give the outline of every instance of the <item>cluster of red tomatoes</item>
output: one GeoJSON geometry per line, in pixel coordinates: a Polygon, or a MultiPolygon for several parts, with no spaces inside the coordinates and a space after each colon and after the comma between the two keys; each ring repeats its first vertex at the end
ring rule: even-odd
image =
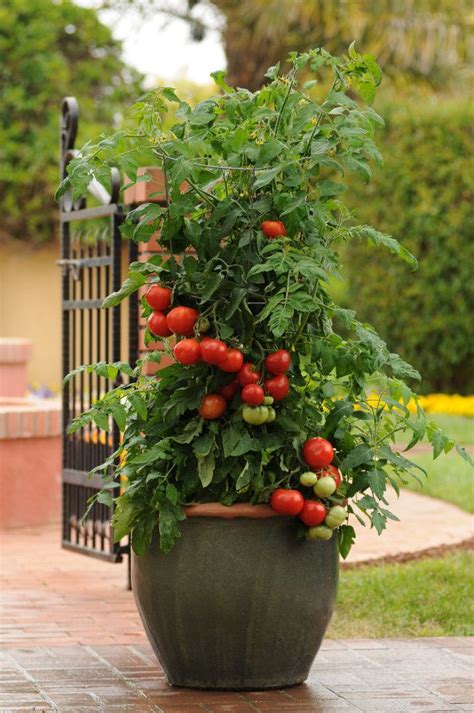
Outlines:
{"type": "Polygon", "coordinates": [[[206,419],[216,419],[223,415],[229,402],[240,389],[240,397],[244,405],[242,412],[243,419],[251,425],[260,425],[275,420],[276,412],[270,405],[275,401],[279,401],[286,397],[289,391],[289,380],[285,373],[291,364],[290,354],[285,350],[278,350],[265,357],[265,367],[272,376],[263,382],[263,386],[258,383],[262,380],[262,375],[251,362],[245,362],[241,351],[234,348],[228,348],[225,342],[205,336],[200,342],[195,339],[184,339],[176,344],[173,351],[178,362],[185,364],[191,364],[201,360],[209,364],[217,366],[222,371],[235,374],[235,378],[227,384],[219,388],[217,393],[205,395],[199,408],[200,415],[206,419]]]}
{"type": "MultiPolygon", "coordinates": [[[[159,285],[152,285],[146,293],[145,298],[149,305],[153,310],[147,321],[148,328],[155,336],[168,337],[175,334],[189,337],[193,335],[195,325],[199,318],[198,310],[185,306],[179,306],[172,309],[168,312],[171,302],[172,292],[170,288],[159,285]]],[[[261,223],[261,230],[267,239],[275,239],[286,235],[286,229],[283,221],[267,220],[261,223]]],[[[183,352],[187,352],[185,358],[192,358],[193,350],[196,351],[196,347],[189,345],[182,347],[183,352]]]]}
{"type": "MultiPolygon", "coordinates": [[[[147,320],[148,329],[156,336],[167,337],[173,335],[186,337],[176,343],[173,350],[175,358],[179,363],[189,366],[200,361],[216,366],[223,372],[235,374],[235,379],[218,389],[218,393],[205,395],[199,407],[199,413],[204,419],[211,420],[221,417],[226,410],[228,401],[232,399],[240,388],[240,397],[245,405],[242,412],[243,419],[254,426],[273,421],[276,417],[276,413],[271,404],[286,397],[289,391],[289,382],[286,372],[291,367],[291,357],[287,350],[281,349],[269,354],[265,360],[265,367],[270,376],[260,385],[262,375],[251,362],[244,362],[244,356],[239,349],[229,347],[221,340],[205,336],[198,340],[194,335],[196,325],[200,328],[200,316],[197,310],[189,307],[178,306],[165,313],[171,303],[171,289],[157,285],[151,285],[145,296],[145,300],[154,310],[147,320]]],[[[206,324],[201,331],[208,329],[210,325],[206,324]]]]}
{"type": "Polygon", "coordinates": [[[152,285],[146,292],[145,299],[149,306],[152,307],[153,311],[147,320],[147,325],[151,333],[157,336],[164,337],[168,337],[174,334],[178,335],[189,336],[193,334],[195,325],[199,317],[199,312],[192,308],[184,306],[179,306],[167,311],[171,305],[172,289],[158,285],[152,285]]]}
{"type": "MultiPolygon", "coordinates": [[[[347,516],[347,509],[340,505],[328,507],[320,500],[306,499],[299,490],[278,488],[272,493],[270,504],[273,510],[281,515],[298,516],[304,524],[308,526],[307,539],[318,539],[329,540],[332,536],[332,532],[344,522],[347,516]]],[[[315,495],[321,498],[328,498],[335,493],[342,480],[342,475],[338,468],[330,464],[334,457],[334,450],[331,444],[325,438],[315,437],[307,440],[303,445],[302,454],[303,460],[314,470],[303,473],[300,477],[300,484],[305,487],[311,487],[315,495]]]]}

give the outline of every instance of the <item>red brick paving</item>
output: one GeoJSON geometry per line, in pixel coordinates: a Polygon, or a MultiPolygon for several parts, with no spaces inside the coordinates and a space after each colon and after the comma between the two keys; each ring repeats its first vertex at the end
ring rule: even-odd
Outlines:
{"type": "Polygon", "coordinates": [[[58,527],[41,529],[9,530],[1,532],[0,567],[2,574],[2,590],[0,594],[2,613],[1,639],[4,647],[62,646],[74,644],[103,645],[144,643],[146,639],[132,595],[126,588],[126,564],[113,564],[61,549],[58,527]]]}
{"type": "Polygon", "coordinates": [[[197,691],[170,687],[148,644],[127,645],[79,646],[6,649],[2,655],[2,681],[0,685],[0,710],[4,713],[16,711],[52,711],[76,713],[96,711],[153,711],[163,713],[328,713],[343,711],[362,711],[378,713],[396,713],[400,711],[471,711],[473,702],[471,655],[474,642],[467,639],[445,639],[338,641],[325,641],[307,683],[296,687],[279,691],[255,692],[197,691]]]}
{"type": "Polygon", "coordinates": [[[2,629],[3,649],[0,676],[0,713],[23,711],[78,713],[94,711],[152,711],[163,713],[327,713],[342,711],[364,711],[378,713],[405,711],[473,711],[474,698],[469,690],[473,671],[471,663],[473,640],[458,638],[442,639],[325,641],[307,684],[282,691],[239,693],[184,690],[170,687],[147,642],[131,593],[126,590],[126,568],[60,549],[57,529],[44,530],[12,530],[1,533],[2,600],[3,604],[2,629]]]}

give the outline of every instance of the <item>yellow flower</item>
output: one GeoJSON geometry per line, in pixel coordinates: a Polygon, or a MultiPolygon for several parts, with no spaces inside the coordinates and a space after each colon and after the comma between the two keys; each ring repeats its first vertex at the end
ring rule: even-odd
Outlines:
{"type": "MultiPolygon", "coordinates": [[[[474,417],[474,395],[464,396],[453,394],[434,393],[418,397],[418,404],[429,414],[437,413],[469,417],[474,417]]],[[[366,400],[369,405],[376,408],[384,405],[383,398],[382,400],[376,392],[370,392],[367,397],[366,400]]],[[[412,413],[416,413],[416,402],[413,398],[407,405],[408,410],[412,413]]]]}
{"type": "MultiPolygon", "coordinates": [[[[419,405],[428,413],[437,413],[470,417],[474,417],[474,395],[464,396],[453,394],[434,393],[419,397],[419,405]]],[[[410,402],[407,406],[411,412],[416,412],[416,407],[414,402],[410,402]]]]}

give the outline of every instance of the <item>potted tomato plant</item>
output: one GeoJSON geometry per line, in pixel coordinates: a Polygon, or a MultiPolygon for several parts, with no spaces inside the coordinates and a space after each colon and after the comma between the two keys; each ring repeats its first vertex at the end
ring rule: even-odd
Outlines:
{"type": "Polygon", "coordinates": [[[268,83],[256,92],[228,87],[222,71],[213,75],[221,92],[192,108],[170,88],[153,89],[133,109],[133,128],[87,145],[73,162],[59,192],[69,189],[79,197],[93,178],[106,183],[112,166],[118,166],[134,183],[140,165],[162,167],[167,205],[148,202],[130,212],[122,232],[130,240],[147,241],[156,232],[166,253],[132,265],[122,289],[106,298],[105,309],[146,287],[141,306],[148,323],[146,341],[161,343],[136,365],[90,365],[82,369],[121,369],[136,379],[114,388],[70,426],[72,432],[94,421],[101,429],[114,418],[124,435],[119,449],[102,467],[106,487],[97,497],[116,506],[113,524],[117,541],[130,533],[133,547],[133,587],[145,628],[171,683],[184,686],[237,689],[279,687],[304,681],[330,621],[336,591],[339,553],[345,558],[354,540],[353,518],[382,531],[393,515],[387,508],[385,489],[421,469],[393,446],[398,435],[409,433],[409,449],[427,435],[437,454],[454,446],[433,423],[428,422],[406,380],[418,380],[418,373],[388,348],[370,325],[359,323],[354,312],[336,305],[327,284],[339,268],[338,250],[346,241],[360,239],[384,248],[414,268],[417,260],[392,237],[354,221],[342,201],[344,173],[354,172],[369,181],[371,160],[380,161],[373,134],[383,121],[370,106],[381,78],[375,59],[350,48],[348,56],[334,57],[322,49],[290,55],[286,75],[276,66],[267,70],[268,83]],[[164,354],[174,362],[159,371],[158,378],[144,374],[144,361],[159,362],[164,354]],[[167,128],[163,118],[173,104],[176,122],[167,128]]]}

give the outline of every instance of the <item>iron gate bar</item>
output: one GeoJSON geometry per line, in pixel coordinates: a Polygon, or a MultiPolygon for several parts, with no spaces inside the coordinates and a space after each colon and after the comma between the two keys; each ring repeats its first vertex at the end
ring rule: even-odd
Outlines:
{"type": "MultiPolygon", "coordinates": [[[[61,258],[58,262],[62,268],[63,360],[63,376],[82,364],[101,361],[112,362],[121,360],[121,305],[103,311],[101,306],[104,298],[111,292],[119,290],[121,282],[121,252],[122,240],[119,228],[124,218],[123,208],[118,203],[120,177],[117,169],[112,169],[110,196],[104,189],[99,192],[93,182],[88,188],[97,200],[111,201],[104,205],[88,208],[85,199],[74,201],[71,194],[64,195],[60,205],[61,258]],[[101,222],[101,227],[94,226],[89,221],[101,222]]],[[[111,433],[99,429],[91,424],[73,434],[67,434],[67,429],[73,419],[91,406],[94,400],[119,383],[93,373],[81,373],[68,381],[63,390],[63,520],[62,547],[114,562],[119,562],[129,546],[113,542],[112,517],[114,508],[95,501],[85,524],[81,522],[89,499],[101,489],[102,481],[98,474],[89,478],[90,471],[100,464],[119,447],[121,433],[113,420],[111,433]]],[[[74,147],[79,113],[77,101],[73,98],[66,98],[63,103],[61,130],[61,177],[65,177],[67,163],[78,154],[74,147]]],[[[129,336],[136,334],[129,344],[129,356],[132,364],[138,356],[138,301],[132,303],[129,315],[129,336]]],[[[135,245],[130,254],[131,259],[136,259],[137,249],[135,245]]]]}

